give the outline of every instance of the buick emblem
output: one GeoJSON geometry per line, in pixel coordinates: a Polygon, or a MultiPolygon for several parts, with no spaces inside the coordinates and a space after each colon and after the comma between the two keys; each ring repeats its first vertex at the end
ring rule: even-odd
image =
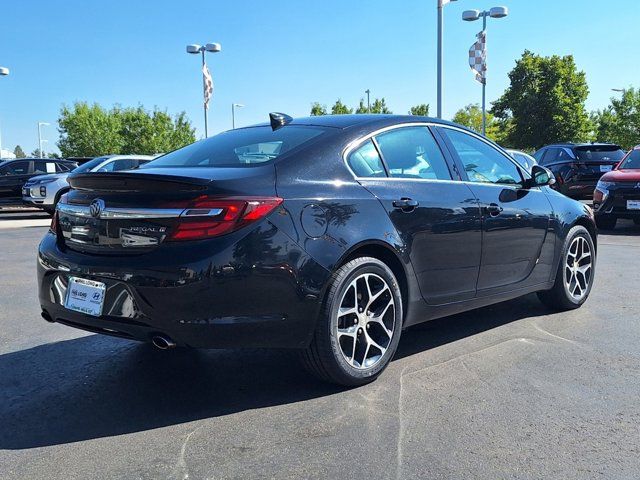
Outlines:
{"type": "Polygon", "coordinates": [[[102,212],[104,211],[105,207],[105,202],[101,199],[94,199],[89,206],[89,211],[92,217],[97,218],[99,218],[102,212]]]}

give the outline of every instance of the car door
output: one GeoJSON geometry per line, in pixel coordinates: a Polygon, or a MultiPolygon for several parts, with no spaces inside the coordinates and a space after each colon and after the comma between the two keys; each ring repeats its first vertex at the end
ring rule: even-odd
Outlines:
{"type": "Polygon", "coordinates": [[[481,232],[480,211],[478,203],[468,187],[460,181],[454,181],[454,172],[442,152],[428,125],[413,125],[388,129],[372,136],[350,153],[348,161],[359,182],[381,201],[401,238],[411,261],[424,299],[430,304],[436,305],[474,297],[480,264],[481,244],[481,232]]]}
{"type": "Polygon", "coordinates": [[[479,200],[482,213],[482,255],[477,287],[478,296],[506,291],[537,282],[549,273],[549,264],[540,267],[547,270],[542,274],[529,278],[537,264],[546,240],[551,218],[551,206],[544,192],[539,188],[523,189],[524,179],[522,171],[508,155],[481,137],[459,129],[438,127],[446,138],[446,142],[470,188],[479,200]]]}
{"type": "Polygon", "coordinates": [[[8,165],[3,166],[2,171],[0,171],[0,191],[4,193],[8,193],[17,195],[21,195],[21,188],[31,175],[32,166],[32,162],[28,160],[11,161],[8,165]]]}

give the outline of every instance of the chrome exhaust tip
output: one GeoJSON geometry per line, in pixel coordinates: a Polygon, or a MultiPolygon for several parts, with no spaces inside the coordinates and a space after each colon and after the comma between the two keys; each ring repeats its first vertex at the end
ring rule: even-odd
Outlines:
{"type": "Polygon", "coordinates": [[[171,349],[176,347],[176,343],[169,338],[164,336],[153,336],[152,339],[152,344],[157,348],[161,350],[166,350],[171,349]]]}

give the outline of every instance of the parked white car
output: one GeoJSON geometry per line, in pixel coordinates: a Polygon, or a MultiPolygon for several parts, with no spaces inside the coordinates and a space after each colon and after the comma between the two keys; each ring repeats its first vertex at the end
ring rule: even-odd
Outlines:
{"type": "Polygon", "coordinates": [[[518,163],[521,166],[528,172],[530,172],[532,167],[538,163],[536,159],[530,155],[524,152],[518,150],[512,149],[507,149],[507,151],[518,163]]]}
{"type": "Polygon", "coordinates": [[[154,159],[154,156],[140,155],[110,155],[95,158],[79,166],[70,172],[42,175],[33,177],[26,182],[22,189],[22,199],[24,203],[37,207],[49,212],[53,212],[61,196],[70,189],[67,178],[70,174],[77,173],[100,172],[110,172],[135,169],[141,165],[154,159]]]}

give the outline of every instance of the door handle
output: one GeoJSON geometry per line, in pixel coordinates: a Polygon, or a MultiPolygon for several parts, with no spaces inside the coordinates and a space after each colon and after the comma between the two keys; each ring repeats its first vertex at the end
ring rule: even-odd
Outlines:
{"type": "Polygon", "coordinates": [[[400,199],[393,201],[393,206],[395,209],[399,209],[405,212],[410,212],[414,210],[419,204],[419,202],[413,199],[404,197],[400,199]]]}
{"type": "Polygon", "coordinates": [[[497,204],[496,203],[492,203],[486,206],[485,205],[485,210],[490,216],[494,217],[500,215],[500,214],[503,210],[503,208],[497,204]]]}

